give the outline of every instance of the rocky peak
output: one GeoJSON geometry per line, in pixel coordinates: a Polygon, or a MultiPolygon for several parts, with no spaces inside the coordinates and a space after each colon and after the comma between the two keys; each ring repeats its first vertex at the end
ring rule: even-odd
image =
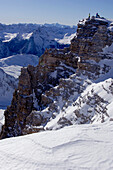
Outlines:
{"type": "MultiPolygon", "coordinates": [[[[102,48],[109,44],[110,46],[112,42],[112,37],[109,36],[110,31],[108,29],[109,24],[107,20],[103,19],[91,18],[93,19],[89,19],[83,20],[78,23],[78,27],[76,36],[74,38],[71,42],[71,51],[74,52],[78,52],[79,55],[82,56],[86,55],[88,52],[88,56],[90,54],[92,57],[94,52],[94,54],[102,51],[102,48]]],[[[87,59],[86,56],[83,58],[86,59],[87,59]]]]}
{"type": "MultiPolygon", "coordinates": [[[[98,75],[101,69],[98,63],[103,59],[107,58],[107,55],[103,54],[103,48],[112,44],[113,40],[112,31],[109,30],[110,23],[109,22],[109,21],[103,18],[97,18],[93,17],[90,19],[84,19],[86,20],[79,21],[78,25],[77,34],[71,42],[71,46],[70,47],[71,51],[76,53],[76,55],[78,55],[80,59],[80,61],[78,64],[79,69],[81,70],[85,70],[86,73],[87,71],[91,79],[92,74],[91,76],[92,71],[96,75],[98,75]],[[92,63],[90,62],[93,61],[92,63]]],[[[93,78],[94,80],[94,75],[93,78]]]]}

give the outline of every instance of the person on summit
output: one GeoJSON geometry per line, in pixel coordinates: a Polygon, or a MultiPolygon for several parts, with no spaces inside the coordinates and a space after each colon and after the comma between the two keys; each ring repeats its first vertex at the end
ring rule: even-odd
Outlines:
{"type": "Polygon", "coordinates": [[[89,15],[88,19],[90,20],[90,12],[89,15]]]}
{"type": "Polygon", "coordinates": [[[100,18],[100,16],[97,12],[96,14],[96,18],[100,18]]]}

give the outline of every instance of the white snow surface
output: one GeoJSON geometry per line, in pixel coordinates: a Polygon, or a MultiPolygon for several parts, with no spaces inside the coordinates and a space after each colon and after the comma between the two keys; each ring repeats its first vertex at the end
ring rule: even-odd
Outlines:
{"type": "Polygon", "coordinates": [[[5,120],[4,116],[4,112],[5,110],[4,109],[6,108],[2,108],[1,110],[0,108],[0,133],[1,131],[2,125],[3,125],[5,120]]]}
{"type": "Polygon", "coordinates": [[[15,39],[18,34],[19,33],[4,33],[4,39],[6,39],[2,41],[4,42],[8,42],[12,40],[14,37],[15,39]]]}
{"type": "Polygon", "coordinates": [[[66,33],[63,38],[64,39],[60,39],[60,40],[56,38],[55,40],[59,43],[62,44],[71,44],[71,40],[76,36],[76,33],[70,35],[70,36],[66,33]]]}
{"type": "Polygon", "coordinates": [[[60,170],[58,169],[65,170],[109,170],[113,169],[113,134],[112,136],[113,130],[113,123],[104,123],[97,125],[75,125],[68,127],[55,131],[50,131],[42,132],[30,135],[1,140],[0,143],[0,169],[3,170],[29,170],[27,169],[34,170],[60,170]]]}
{"type": "Polygon", "coordinates": [[[14,55],[6,58],[0,59],[0,68],[4,70],[4,72],[10,75],[16,77],[14,78],[18,78],[21,72],[21,68],[23,67],[27,67],[29,64],[34,66],[38,65],[39,60],[38,56],[37,56],[30,54],[17,54],[19,55],[14,55]]]}
{"type": "Polygon", "coordinates": [[[17,81],[18,83],[17,78],[16,80],[13,76],[6,74],[0,67],[0,108],[3,108],[1,107],[6,106],[10,104],[13,94],[14,90],[17,86],[17,81]]]}

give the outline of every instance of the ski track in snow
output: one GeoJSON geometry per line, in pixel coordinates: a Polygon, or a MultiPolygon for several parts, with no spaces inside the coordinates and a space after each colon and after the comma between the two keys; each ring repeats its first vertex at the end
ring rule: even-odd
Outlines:
{"type": "Polygon", "coordinates": [[[87,170],[98,169],[106,170],[107,169],[113,169],[113,139],[112,135],[113,131],[113,127],[112,123],[108,124],[107,122],[102,124],[94,125],[79,125],[67,127],[56,131],[50,131],[42,132],[25,136],[7,139],[1,140],[0,143],[0,170],[25,170],[29,169],[36,170],[53,170],[51,169],[60,170],[58,169],[67,170],[76,170],[83,169],[87,170]]]}

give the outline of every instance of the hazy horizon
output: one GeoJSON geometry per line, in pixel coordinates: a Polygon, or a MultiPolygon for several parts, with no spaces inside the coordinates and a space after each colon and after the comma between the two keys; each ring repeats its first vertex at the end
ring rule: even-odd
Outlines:
{"type": "Polygon", "coordinates": [[[88,17],[88,14],[95,15],[97,11],[101,16],[111,19],[112,19],[113,14],[112,5],[113,7],[113,2],[112,0],[108,0],[103,2],[103,0],[94,0],[96,1],[90,0],[41,0],[0,0],[1,5],[0,6],[0,22],[4,24],[8,24],[27,23],[31,23],[42,24],[49,23],[47,24],[57,23],[67,25],[77,25],[78,21],[84,18],[88,17]]]}

